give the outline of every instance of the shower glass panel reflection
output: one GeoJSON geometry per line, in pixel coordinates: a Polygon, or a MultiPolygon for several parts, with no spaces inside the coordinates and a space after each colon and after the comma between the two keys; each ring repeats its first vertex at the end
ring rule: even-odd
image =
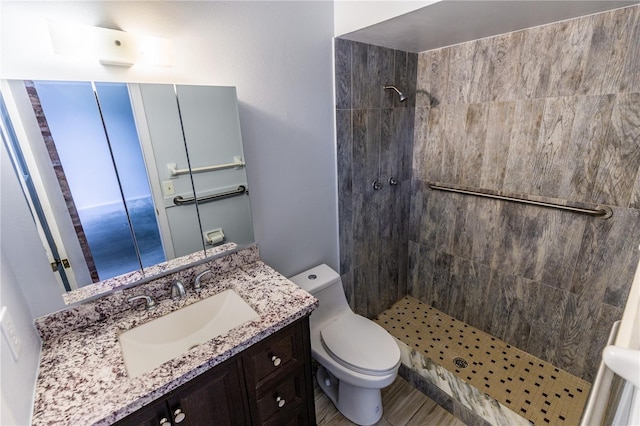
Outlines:
{"type": "MultiPolygon", "coordinates": [[[[126,84],[96,84],[96,94],[91,83],[65,82],[35,82],[36,89],[61,165],[53,164],[59,179],[65,179],[70,193],[64,195],[73,219],[76,210],[75,228],[79,239],[85,239],[89,247],[83,251],[88,264],[94,264],[100,281],[151,265],[164,261],[161,242],[153,203],[132,113],[126,84]]],[[[65,185],[61,184],[63,193],[65,185]]]]}

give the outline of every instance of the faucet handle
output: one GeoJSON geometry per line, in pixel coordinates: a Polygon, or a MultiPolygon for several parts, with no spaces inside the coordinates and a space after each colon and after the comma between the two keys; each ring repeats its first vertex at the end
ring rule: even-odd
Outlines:
{"type": "Polygon", "coordinates": [[[177,280],[172,283],[171,288],[171,299],[175,301],[180,299],[183,298],[186,294],[186,292],[183,283],[179,280],[177,280]]]}
{"type": "Polygon", "coordinates": [[[140,295],[136,296],[130,297],[126,300],[130,303],[134,302],[138,300],[145,300],[145,307],[147,311],[152,310],[156,308],[157,304],[153,297],[146,295],[140,295]]]}
{"type": "Polygon", "coordinates": [[[212,272],[212,271],[208,269],[197,275],[194,281],[194,290],[195,288],[196,292],[200,292],[201,290],[201,280],[203,276],[207,274],[212,272]]]}

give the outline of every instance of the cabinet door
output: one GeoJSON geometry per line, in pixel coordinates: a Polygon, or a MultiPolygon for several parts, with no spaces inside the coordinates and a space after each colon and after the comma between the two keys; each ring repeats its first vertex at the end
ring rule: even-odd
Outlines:
{"type": "Polygon", "coordinates": [[[193,379],[162,398],[144,407],[118,422],[117,426],[196,426],[229,425],[236,426],[247,425],[249,417],[246,413],[246,394],[244,383],[240,378],[236,361],[232,359],[193,379]],[[169,423],[164,425],[160,422],[163,418],[168,419],[169,423]]]}
{"type": "Polygon", "coordinates": [[[162,426],[162,419],[169,419],[169,412],[164,398],[159,400],[155,401],[124,418],[116,423],[116,426],[162,426]]]}
{"type": "Polygon", "coordinates": [[[243,425],[247,424],[245,413],[246,409],[245,405],[246,393],[244,389],[244,384],[240,381],[237,367],[235,362],[227,362],[192,380],[166,399],[173,424],[189,426],[234,425],[243,425]],[[183,413],[184,419],[180,419],[179,413],[183,413]]]}

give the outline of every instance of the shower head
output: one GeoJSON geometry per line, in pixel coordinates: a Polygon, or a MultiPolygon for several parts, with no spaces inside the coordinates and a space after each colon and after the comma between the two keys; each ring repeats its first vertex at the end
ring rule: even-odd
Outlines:
{"type": "Polygon", "coordinates": [[[402,102],[409,98],[408,97],[408,96],[404,94],[396,87],[392,85],[388,85],[383,87],[384,90],[388,90],[389,89],[394,90],[398,94],[400,98],[400,102],[402,102]]]}

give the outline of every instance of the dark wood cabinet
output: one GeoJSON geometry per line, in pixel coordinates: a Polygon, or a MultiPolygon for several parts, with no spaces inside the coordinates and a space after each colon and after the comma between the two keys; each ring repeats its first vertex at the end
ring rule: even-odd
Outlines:
{"type": "Polygon", "coordinates": [[[315,425],[315,418],[309,337],[308,316],[266,338],[232,358],[206,372],[120,421],[116,425],[136,425],[155,426],[194,425],[198,426],[223,425],[315,425]]]}
{"type": "Polygon", "coordinates": [[[129,425],[152,426],[157,426],[161,424],[161,420],[170,418],[167,406],[166,405],[166,401],[162,400],[158,400],[151,403],[116,423],[116,425],[129,425]]]}
{"type": "Polygon", "coordinates": [[[280,425],[288,423],[306,425],[315,423],[315,408],[313,402],[313,385],[312,378],[308,320],[305,319],[263,340],[245,351],[242,355],[250,411],[254,424],[269,424],[280,425]]]}
{"type": "Polygon", "coordinates": [[[178,392],[166,399],[168,408],[171,414],[173,422],[178,423],[175,419],[176,411],[180,410],[185,414],[184,425],[213,425],[212,419],[215,419],[215,424],[220,426],[231,425],[240,425],[247,424],[245,417],[246,410],[245,401],[245,390],[243,382],[240,377],[236,362],[231,361],[221,369],[215,368],[183,385],[178,392]]]}
{"type": "Polygon", "coordinates": [[[246,416],[246,393],[236,360],[232,359],[221,364],[209,371],[199,376],[159,399],[146,406],[117,423],[119,425],[169,426],[174,425],[212,425],[215,418],[215,425],[243,425],[248,424],[246,416]]]}

